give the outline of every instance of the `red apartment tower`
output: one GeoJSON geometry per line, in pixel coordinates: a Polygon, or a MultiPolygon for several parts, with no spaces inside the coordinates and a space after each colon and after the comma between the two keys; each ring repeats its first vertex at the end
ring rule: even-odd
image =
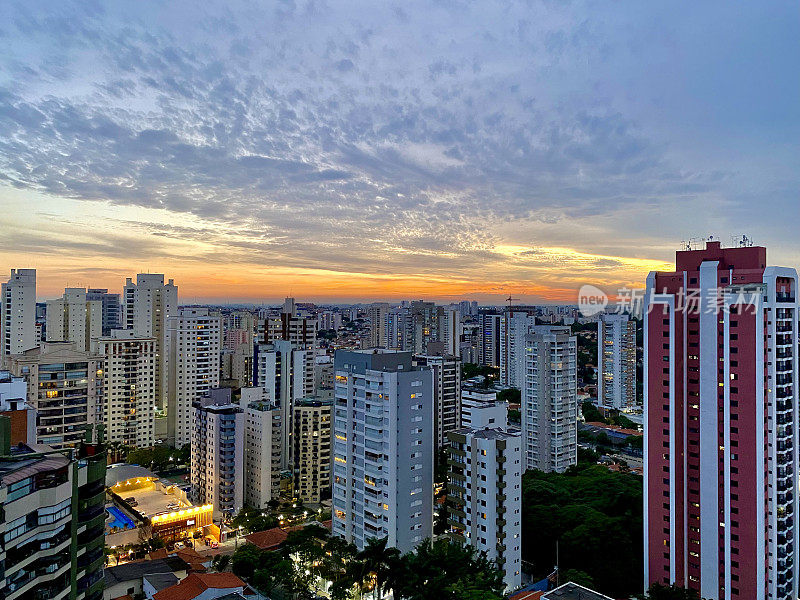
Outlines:
{"type": "Polygon", "coordinates": [[[766,248],[753,246],[722,248],[719,242],[708,241],[704,250],[677,251],[675,272],[652,272],[647,279],[644,326],[645,362],[644,392],[645,428],[644,507],[645,583],[675,584],[696,590],[704,600],[795,600],[798,596],[798,458],[797,429],[798,335],[797,272],[792,268],[766,267],[766,248]]]}

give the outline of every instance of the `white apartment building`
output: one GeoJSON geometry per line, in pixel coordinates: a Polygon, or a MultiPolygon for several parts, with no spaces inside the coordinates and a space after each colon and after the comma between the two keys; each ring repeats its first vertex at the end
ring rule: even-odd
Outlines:
{"type": "Polygon", "coordinates": [[[111,336],[98,338],[95,342],[95,352],[101,356],[104,412],[106,439],[110,442],[117,442],[127,446],[146,448],[155,445],[156,373],[156,339],[152,337],[136,337],[134,330],[112,330],[111,336]]]}
{"type": "Polygon", "coordinates": [[[501,317],[500,322],[500,382],[505,385],[521,389],[525,379],[524,371],[525,337],[536,325],[536,317],[525,312],[505,312],[501,317]]]}
{"type": "Polygon", "coordinates": [[[109,293],[108,289],[88,288],[86,297],[87,301],[100,301],[102,305],[102,335],[105,336],[111,335],[112,330],[122,328],[122,307],[119,294],[109,293]]]}
{"type": "Polygon", "coordinates": [[[628,314],[610,314],[600,313],[598,322],[598,406],[608,409],[622,410],[636,405],[636,322],[630,319],[628,314]]]}
{"type": "Polygon", "coordinates": [[[514,590],[522,585],[521,564],[521,484],[523,467],[521,437],[518,430],[509,431],[498,428],[468,428],[449,434],[448,456],[457,466],[451,466],[448,472],[448,523],[451,537],[486,553],[489,559],[495,560],[503,572],[507,592],[514,590]]]}
{"type": "Polygon", "coordinates": [[[291,441],[293,429],[292,423],[294,400],[314,395],[315,368],[315,355],[312,349],[298,349],[295,343],[284,340],[275,340],[270,344],[259,344],[256,349],[256,378],[255,385],[264,389],[270,401],[281,409],[281,441],[283,446],[281,454],[282,468],[291,469],[293,448],[291,441]]]}
{"type": "Polygon", "coordinates": [[[463,329],[461,318],[461,314],[457,309],[451,308],[444,308],[440,314],[439,319],[439,331],[438,338],[444,345],[444,353],[452,356],[461,357],[461,340],[463,329]]]}
{"type": "Polygon", "coordinates": [[[257,508],[266,508],[271,499],[278,499],[280,491],[281,459],[281,410],[269,401],[264,390],[258,387],[248,387],[241,390],[240,406],[245,407],[245,452],[244,501],[249,506],[257,508]]]}
{"type": "Polygon", "coordinates": [[[90,351],[92,340],[103,336],[103,302],[99,300],[87,300],[87,293],[85,288],[66,288],[63,297],[46,301],[46,331],[47,341],[73,341],[78,349],[90,351]]]}
{"type": "Polygon", "coordinates": [[[103,423],[102,395],[100,389],[100,379],[102,375],[102,356],[77,349],[73,342],[45,342],[39,347],[30,349],[21,354],[6,357],[11,374],[26,378],[28,389],[27,396],[30,404],[37,412],[36,443],[49,445],[57,449],[76,446],[84,439],[86,426],[103,423]]]}
{"type": "Polygon", "coordinates": [[[496,392],[492,391],[473,388],[462,388],[461,395],[461,428],[471,428],[496,427],[508,428],[508,402],[498,401],[496,392]]]}
{"type": "Polygon", "coordinates": [[[200,398],[209,390],[219,386],[221,346],[221,317],[210,315],[208,308],[184,307],[168,319],[166,339],[168,376],[167,411],[167,438],[174,447],[180,447],[190,442],[191,436],[192,402],[200,398]]]}
{"type": "Polygon", "coordinates": [[[192,403],[191,468],[192,495],[196,503],[213,505],[214,518],[234,516],[244,506],[245,452],[245,412],[239,405],[231,403],[231,388],[216,388],[208,391],[206,395],[192,403]]]}
{"type": "Polygon", "coordinates": [[[415,366],[432,368],[434,375],[434,430],[436,447],[441,448],[446,444],[448,432],[458,430],[461,426],[461,403],[459,398],[461,386],[461,360],[453,356],[429,355],[416,355],[413,360],[415,366]]]}
{"type": "Polygon", "coordinates": [[[434,424],[433,372],[429,369],[413,368],[411,353],[374,350],[362,351],[337,351],[335,358],[333,516],[332,532],[362,549],[369,539],[387,537],[388,545],[406,553],[419,543],[432,535],[433,497],[434,424]]]}
{"type": "Polygon", "coordinates": [[[525,468],[546,471],[564,472],[570,465],[577,464],[577,342],[568,326],[537,326],[525,337],[524,362],[525,381],[521,391],[522,399],[521,412],[525,468]]]}
{"type": "Polygon", "coordinates": [[[168,355],[166,336],[168,318],[176,314],[178,309],[178,296],[177,287],[171,278],[165,285],[163,274],[138,274],[135,285],[128,277],[123,290],[123,328],[134,330],[136,336],[156,338],[156,394],[158,409],[166,408],[168,391],[167,370],[166,362],[168,355]]]}
{"type": "Polygon", "coordinates": [[[12,269],[9,280],[1,285],[2,303],[0,310],[0,338],[2,338],[2,355],[19,354],[38,345],[36,322],[36,269],[12,269]]]}
{"type": "Polygon", "coordinates": [[[387,347],[387,320],[390,308],[389,303],[373,303],[367,307],[367,317],[370,323],[370,339],[369,343],[371,348],[383,348],[387,347]]]}

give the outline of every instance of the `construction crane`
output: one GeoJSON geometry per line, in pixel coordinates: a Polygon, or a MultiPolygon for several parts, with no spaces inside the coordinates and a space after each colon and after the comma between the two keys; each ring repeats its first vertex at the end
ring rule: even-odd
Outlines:
{"type": "Polygon", "coordinates": [[[520,299],[512,298],[512,296],[510,294],[509,297],[505,299],[508,303],[508,312],[511,312],[512,304],[513,301],[517,301],[520,299]]]}

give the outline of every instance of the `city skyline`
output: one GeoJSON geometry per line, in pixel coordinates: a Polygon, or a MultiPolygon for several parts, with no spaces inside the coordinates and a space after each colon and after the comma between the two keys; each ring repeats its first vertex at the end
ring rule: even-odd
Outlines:
{"type": "Polygon", "coordinates": [[[791,216],[796,207],[800,80],[787,76],[800,53],[798,6],[789,2],[734,7],[714,1],[675,12],[668,3],[543,2],[330,7],[317,3],[206,6],[200,10],[177,3],[111,7],[92,3],[50,3],[45,12],[18,2],[4,4],[0,87],[0,248],[8,263],[38,269],[40,298],[54,298],[72,285],[118,288],[136,272],[165,272],[181,284],[182,300],[275,301],[287,295],[314,301],[468,297],[497,304],[510,294],[524,302],[572,302],[581,284],[641,288],[649,270],[668,270],[682,239],[747,235],[770,249],[770,263],[800,265],[791,216]]]}

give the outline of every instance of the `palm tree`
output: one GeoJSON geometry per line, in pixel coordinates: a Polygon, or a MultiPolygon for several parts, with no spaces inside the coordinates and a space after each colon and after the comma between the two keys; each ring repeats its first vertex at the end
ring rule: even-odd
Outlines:
{"type": "Polygon", "coordinates": [[[399,565],[401,554],[397,548],[387,546],[388,538],[377,539],[373,538],[367,541],[366,547],[356,555],[356,559],[363,564],[365,571],[374,583],[373,592],[373,599],[377,593],[386,592],[393,588],[399,565]]]}

